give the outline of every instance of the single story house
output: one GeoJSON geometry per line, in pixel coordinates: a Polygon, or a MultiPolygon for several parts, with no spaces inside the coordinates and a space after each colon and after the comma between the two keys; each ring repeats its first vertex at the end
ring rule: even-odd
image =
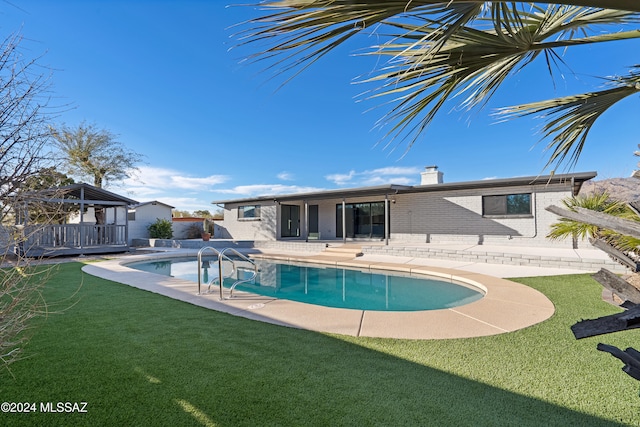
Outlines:
{"type": "Polygon", "coordinates": [[[561,205],[562,200],[578,194],[583,183],[595,177],[597,173],[591,172],[445,183],[437,166],[429,166],[421,175],[421,185],[388,185],[217,201],[212,202],[224,209],[224,219],[220,224],[220,233],[215,237],[242,240],[280,241],[291,240],[373,240],[397,243],[442,243],[559,246],[577,247],[578,242],[566,241],[553,242],[546,238],[552,224],[560,219],[544,209],[551,205],[561,205]]]}

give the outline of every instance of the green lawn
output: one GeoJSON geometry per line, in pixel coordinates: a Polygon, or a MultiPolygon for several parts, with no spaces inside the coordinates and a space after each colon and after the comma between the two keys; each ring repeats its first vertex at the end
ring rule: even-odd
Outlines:
{"type": "Polygon", "coordinates": [[[0,394],[5,402],[36,402],[38,411],[42,402],[87,402],[86,413],[0,413],[0,425],[181,426],[340,426],[502,426],[575,426],[640,425],[639,383],[621,371],[622,362],[595,349],[598,342],[640,349],[640,331],[629,331],[576,341],[569,327],[578,320],[614,313],[618,310],[600,300],[601,287],[587,275],[518,279],[548,295],[558,310],[550,320],[524,330],[497,336],[472,339],[423,341],[359,338],[329,335],[269,325],[211,311],[80,273],[81,263],[61,264],[43,291],[46,299],[65,311],[38,320],[25,358],[0,375],[0,394]]]}

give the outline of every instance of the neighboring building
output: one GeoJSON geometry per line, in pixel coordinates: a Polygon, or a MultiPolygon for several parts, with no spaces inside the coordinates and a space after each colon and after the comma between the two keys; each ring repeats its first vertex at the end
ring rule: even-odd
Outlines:
{"type": "Polygon", "coordinates": [[[130,206],[128,210],[129,234],[129,243],[132,239],[139,238],[149,238],[148,226],[160,219],[165,219],[171,222],[172,220],[172,210],[174,207],[159,201],[154,200],[130,206]]]}
{"type": "Polygon", "coordinates": [[[571,246],[576,243],[569,241],[553,242],[546,238],[552,224],[560,219],[544,209],[550,205],[560,205],[562,200],[579,193],[582,183],[597,176],[595,172],[450,183],[442,183],[442,173],[434,166],[430,166],[422,173],[421,184],[416,186],[390,185],[219,201],[213,203],[224,207],[224,220],[220,225],[220,232],[215,238],[230,238],[238,240],[345,240],[357,239],[414,243],[443,243],[531,245],[543,246],[558,245],[571,246]]]}

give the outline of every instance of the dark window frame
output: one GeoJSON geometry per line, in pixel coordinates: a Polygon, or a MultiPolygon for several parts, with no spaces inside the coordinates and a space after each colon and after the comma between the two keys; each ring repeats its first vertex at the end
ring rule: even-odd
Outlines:
{"type": "Polygon", "coordinates": [[[492,195],[488,195],[482,196],[482,216],[490,218],[529,218],[533,217],[532,204],[532,193],[510,193],[512,194],[492,195]]]}
{"type": "Polygon", "coordinates": [[[242,205],[238,207],[238,220],[252,221],[253,220],[261,220],[261,205],[242,205]],[[247,212],[253,212],[253,215],[247,216],[247,212]]]}

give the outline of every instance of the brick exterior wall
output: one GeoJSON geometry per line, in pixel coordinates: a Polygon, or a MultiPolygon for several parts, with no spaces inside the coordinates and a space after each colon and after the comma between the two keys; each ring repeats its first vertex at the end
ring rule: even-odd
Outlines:
{"type": "MultiPolygon", "coordinates": [[[[551,205],[561,205],[562,200],[571,196],[571,183],[562,184],[533,185],[496,188],[482,188],[420,192],[405,194],[389,194],[390,228],[390,241],[398,243],[450,243],[523,246],[524,245],[563,247],[589,247],[589,242],[553,241],[546,238],[552,224],[560,219],[544,209],[551,205]],[[482,196],[531,193],[532,215],[489,217],[483,216],[482,196]]],[[[218,238],[242,240],[301,240],[306,236],[304,220],[304,201],[288,201],[287,204],[300,206],[300,238],[281,238],[279,205],[275,202],[255,202],[261,205],[261,219],[238,219],[238,204],[225,205],[224,221],[220,223],[221,232],[218,238]]],[[[318,227],[320,240],[336,240],[336,205],[343,203],[341,198],[308,201],[310,205],[318,205],[318,227]]],[[[347,203],[384,201],[384,196],[346,198],[347,203]]]]}
{"type": "Polygon", "coordinates": [[[550,185],[546,186],[527,186],[480,190],[460,190],[449,192],[434,192],[407,194],[400,194],[394,197],[395,203],[391,204],[390,237],[393,241],[421,243],[451,243],[553,246],[574,247],[572,240],[554,242],[546,238],[552,224],[558,221],[558,217],[544,209],[552,204],[561,205],[561,200],[571,196],[570,188],[565,185],[550,185]],[[518,217],[483,217],[482,204],[483,196],[515,194],[520,193],[531,193],[531,204],[533,215],[518,217]]]}
{"type": "MultiPolygon", "coordinates": [[[[248,219],[238,218],[238,208],[242,204],[229,204],[225,206],[224,213],[224,220],[219,224],[220,228],[220,236],[214,236],[218,238],[241,240],[276,240],[276,236],[279,235],[279,224],[277,212],[276,203],[272,202],[255,202],[255,204],[260,205],[261,217],[248,219]]],[[[251,204],[247,202],[245,205],[251,204]]]]}

